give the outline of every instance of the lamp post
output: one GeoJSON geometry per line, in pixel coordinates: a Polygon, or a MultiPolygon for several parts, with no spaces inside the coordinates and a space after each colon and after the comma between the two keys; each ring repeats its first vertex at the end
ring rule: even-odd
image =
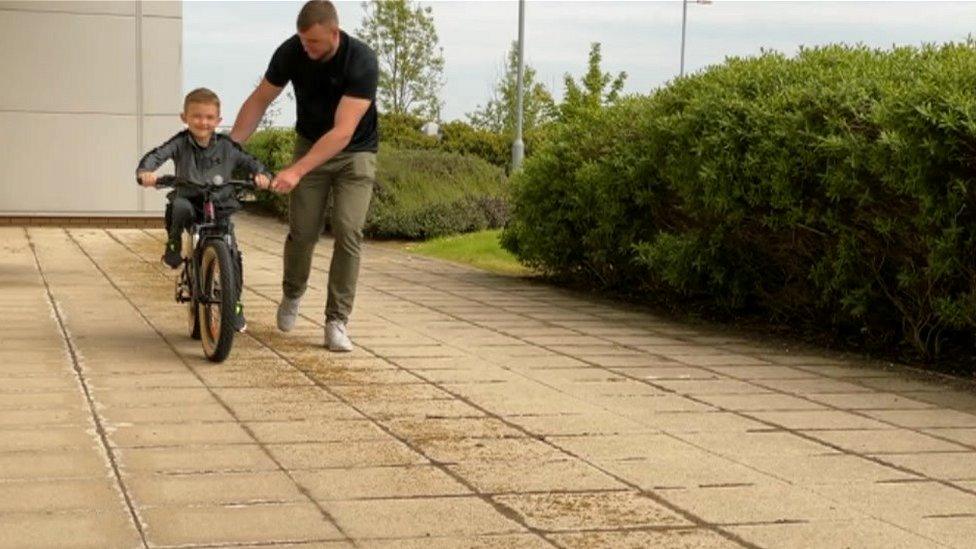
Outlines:
{"type": "MultiPolygon", "coordinates": [[[[680,67],[679,76],[684,76],[685,56],[686,32],[687,13],[688,0],[682,0],[683,4],[682,27],[680,67]]],[[[711,0],[694,0],[696,3],[704,5],[711,4],[711,0]]]]}
{"type": "Polygon", "coordinates": [[[518,49],[517,92],[516,119],[515,137],[512,148],[511,172],[516,172],[521,166],[524,156],[523,127],[523,96],[524,92],[523,88],[524,66],[524,12],[525,0],[519,0],[519,16],[518,49]]]}

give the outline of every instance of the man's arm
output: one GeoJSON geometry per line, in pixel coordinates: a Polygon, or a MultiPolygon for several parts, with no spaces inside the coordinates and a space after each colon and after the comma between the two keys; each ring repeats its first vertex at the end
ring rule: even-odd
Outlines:
{"type": "Polygon", "coordinates": [[[241,107],[229,136],[235,143],[243,143],[253,134],[269,106],[278,96],[284,87],[273,86],[266,78],[262,78],[256,89],[250,95],[241,107]]]}
{"type": "Polygon", "coordinates": [[[287,168],[278,173],[272,184],[272,188],[280,192],[289,192],[297,185],[299,180],[306,174],[335,156],[349,144],[360,121],[371,105],[372,100],[348,96],[343,96],[338,105],[335,116],[334,128],[322,136],[303,157],[287,168]]]}

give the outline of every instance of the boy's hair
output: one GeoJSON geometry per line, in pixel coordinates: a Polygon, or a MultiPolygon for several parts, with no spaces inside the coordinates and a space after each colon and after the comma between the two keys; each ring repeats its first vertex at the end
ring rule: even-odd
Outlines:
{"type": "Polygon", "coordinates": [[[304,32],[316,24],[321,24],[327,27],[338,27],[338,14],[332,2],[328,0],[309,0],[302,8],[299,13],[297,20],[297,27],[300,32],[304,32]]]}
{"type": "Polygon", "coordinates": [[[191,103],[211,104],[216,106],[219,112],[220,108],[220,100],[216,93],[209,89],[201,87],[193,90],[187,94],[184,100],[183,111],[186,112],[191,103]]]}

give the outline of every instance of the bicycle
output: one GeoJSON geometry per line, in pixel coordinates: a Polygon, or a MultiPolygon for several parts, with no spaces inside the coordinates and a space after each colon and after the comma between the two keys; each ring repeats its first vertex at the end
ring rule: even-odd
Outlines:
{"type": "Polygon", "coordinates": [[[235,191],[256,189],[252,181],[231,180],[224,182],[218,174],[212,183],[201,184],[172,176],[162,176],[157,179],[156,188],[192,188],[203,193],[203,218],[194,221],[190,228],[183,231],[181,250],[183,264],[176,282],[175,298],[178,303],[186,303],[188,330],[192,339],[200,339],[207,359],[213,362],[223,362],[230,353],[236,329],[235,325],[238,305],[243,283],[242,255],[238,248],[230,216],[220,219],[216,216],[214,196],[217,191],[230,185],[235,191]]]}

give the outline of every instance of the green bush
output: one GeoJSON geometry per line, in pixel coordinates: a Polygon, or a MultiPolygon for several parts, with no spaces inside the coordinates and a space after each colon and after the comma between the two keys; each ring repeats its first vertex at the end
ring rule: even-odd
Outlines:
{"type": "MultiPolygon", "coordinates": [[[[435,150],[404,150],[383,144],[378,156],[377,183],[364,231],[371,237],[388,238],[419,239],[500,227],[507,221],[506,180],[502,170],[478,158],[435,150]]],[[[271,129],[258,132],[247,142],[246,148],[275,172],[290,164],[294,138],[294,130],[271,129]]],[[[287,197],[269,192],[258,192],[258,200],[282,217],[288,217],[287,197]]]]}
{"type": "Polygon", "coordinates": [[[420,239],[500,227],[508,220],[507,203],[505,199],[505,177],[501,170],[478,158],[439,151],[400,150],[384,146],[379,156],[378,183],[366,225],[366,233],[374,237],[420,239]]]}
{"type": "Polygon", "coordinates": [[[732,59],[692,77],[683,78],[649,96],[633,98],[551,129],[551,136],[513,182],[512,219],[502,238],[507,247],[530,265],[561,277],[677,303],[698,302],[727,313],[760,312],[779,322],[801,322],[878,347],[905,342],[921,357],[934,358],[944,343],[971,345],[976,328],[976,48],[971,43],[887,51],[841,46],[802,50],[794,59],[770,52],[750,59],[732,59]]]}
{"type": "Polygon", "coordinates": [[[445,122],[441,127],[441,148],[446,151],[475,156],[483,159],[496,166],[507,168],[511,160],[511,140],[503,135],[484,130],[478,129],[462,121],[445,122]]]}
{"type": "MultiPolygon", "coordinates": [[[[293,129],[271,128],[258,131],[245,143],[244,148],[263,163],[270,170],[276,173],[289,165],[292,161],[294,145],[296,135],[293,129]]],[[[287,217],[288,207],[286,197],[267,191],[259,191],[255,193],[258,202],[283,217],[287,217]]]]}
{"type": "MultiPolygon", "coordinates": [[[[424,120],[415,116],[402,114],[385,114],[380,116],[380,135],[381,143],[402,149],[425,150],[437,150],[478,157],[494,165],[507,169],[511,162],[512,137],[474,127],[462,121],[446,122],[440,125],[440,138],[424,135],[421,131],[424,120]]],[[[546,128],[542,127],[527,133],[524,137],[526,156],[531,155],[534,151],[546,138],[546,128]]]]}
{"type": "Polygon", "coordinates": [[[441,125],[439,138],[422,134],[421,128],[425,121],[419,117],[403,114],[383,114],[380,121],[380,137],[383,144],[402,149],[425,150],[437,150],[475,156],[497,166],[506,167],[510,161],[511,142],[504,136],[484,130],[477,129],[462,121],[447,122],[441,125]]]}
{"type": "Polygon", "coordinates": [[[439,143],[437,138],[423,134],[421,128],[425,121],[418,117],[406,114],[381,114],[379,123],[380,142],[385,146],[391,146],[403,149],[428,150],[439,148],[439,143]]]}

